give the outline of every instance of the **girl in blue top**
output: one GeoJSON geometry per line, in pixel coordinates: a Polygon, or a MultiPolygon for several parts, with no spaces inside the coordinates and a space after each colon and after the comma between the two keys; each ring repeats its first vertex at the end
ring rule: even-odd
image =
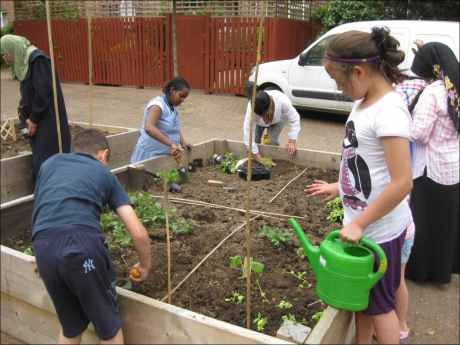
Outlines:
{"type": "Polygon", "coordinates": [[[181,133],[180,128],[179,114],[177,108],[186,98],[189,95],[190,87],[187,81],[181,77],[175,77],[166,84],[163,90],[163,95],[160,95],[149,101],[145,108],[142,126],[140,132],[141,133],[131,158],[131,163],[134,163],[161,155],[167,155],[172,154],[176,159],[180,160],[181,152],[178,147],[179,143],[185,150],[189,148],[196,152],[195,146],[186,143],[181,133]]]}

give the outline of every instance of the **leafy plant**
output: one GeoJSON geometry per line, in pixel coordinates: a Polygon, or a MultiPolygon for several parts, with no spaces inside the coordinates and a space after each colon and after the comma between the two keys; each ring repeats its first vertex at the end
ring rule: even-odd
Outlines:
{"type": "MultiPolygon", "coordinates": [[[[166,173],[166,179],[168,183],[179,183],[180,181],[180,179],[179,172],[171,167],[170,166],[168,170],[166,173]]],[[[154,181],[162,181],[163,179],[163,174],[162,172],[158,172],[157,174],[156,172],[156,178],[155,176],[154,181]]]]}
{"type": "Polygon", "coordinates": [[[293,305],[290,302],[282,300],[277,306],[282,309],[288,309],[292,308],[293,305]]]}
{"type": "Polygon", "coordinates": [[[209,285],[220,285],[220,281],[216,280],[215,281],[211,280],[209,281],[209,285]]]}
{"type": "Polygon", "coordinates": [[[273,166],[273,162],[271,158],[262,158],[261,161],[261,163],[265,166],[270,170],[271,170],[273,166]]]}
{"type": "Polygon", "coordinates": [[[293,271],[288,271],[284,269],[283,268],[282,274],[290,274],[294,276],[299,280],[302,282],[299,286],[299,287],[303,288],[305,283],[306,284],[309,289],[312,285],[312,284],[305,280],[303,277],[306,273],[305,271],[303,272],[298,272],[297,274],[293,271]]]}
{"type": "Polygon", "coordinates": [[[264,330],[264,326],[268,323],[267,319],[262,317],[261,313],[259,311],[258,316],[258,317],[253,320],[253,323],[257,323],[257,328],[259,332],[263,332],[264,330]]]}
{"type": "Polygon", "coordinates": [[[260,292],[261,297],[263,298],[263,302],[268,302],[270,305],[270,301],[266,298],[266,293],[263,292],[260,285],[260,278],[262,274],[259,274],[259,276],[256,280],[256,287],[260,292]]]}
{"type": "Polygon", "coordinates": [[[31,247],[29,247],[25,249],[24,253],[31,256],[35,256],[34,253],[33,248],[31,247]]]}
{"type": "Polygon", "coordinates": [[[288,232],[281,233],[281,230],[277,227],[273,230],[269,227],[265,225],[264,225],[262,230],[259,234],[259,236],[265,236],[271,240],[275,247],[277,247],[282,243],[284,243],[289,240],[293,238],[293,234],[288,231],[288,232]]]}
{"type": "Polygon", "coordinates": [[[233,296],[231,298],[227,298],[224,300],[228,302],[232,301],[236,303],[238,305],[240,305],[243,301],[245,297],[237,292],[233,292],[233,296]]]}
{"type": "Polygon", "coordinates": [[[283,321],[289,320],[295,322],[296,322],[295,316],[291,314],[287,314],[289,315],[283,315],[282,317],[283,321]]]}
{"type": "Polygon", "coordinates": [[[218,167],[221,172],[226,172],[228,168],[228,170],[232,174],[236,172],[236,168],[235,167],[239,159],[241,159],[241,156],[238,160],[234,159],[234,154],[231,152],[226,152],[225,154],[225,158],[220,162],[218,167]]]}
{"type": "Polygon", "coordinates": [[[191,234],[193,233],[193,229],[195,222],[193,221],[188,222],[185,218],[179,218],[178,220],[178,224],[173,224],[177,226],[175,226],[171,227],[171,232],[176,235],[185,234],[191,234]]]}
{"type": "MultiPolygon", "coordinates": [[[[242,263],[242,259],[240,255],[237,255],[231,259],[230,267],[233,268],[237,268],[240,264],[242,269],[243,275],[238,279],[242,280],[246,278],[247,276],[247,262],[246,257],[242,263]]],[[[253,258],[250,258],[250,269],[255,272],[261,274],[263,270],[264,266],[262,263],[256,262],[251,259],[253,258]]]]}
{"type": "Polygon", "coordinates": [[[344,213],[342,202],[340,198],[341,197],[336,197],[336,198],[330,201],[326,204],[328,208],[332,209],[331,213],[330,214],[327,218],[328,221],[329,219],[332,223],[333,222],[343,221],[344,213]]]}
{"type": "Polygon", "coordinates": [[[310,318],[313,320],[317,322],[319,321],[323,314],[323,311],[321,311],[316,313],[310,318]]]}
{"type": "Polygon", "coordinates": [[[307,258],[307,255],[304,248],[303,247],[299,247],[296,251],[297,255],[303,260],[307,258]]]}

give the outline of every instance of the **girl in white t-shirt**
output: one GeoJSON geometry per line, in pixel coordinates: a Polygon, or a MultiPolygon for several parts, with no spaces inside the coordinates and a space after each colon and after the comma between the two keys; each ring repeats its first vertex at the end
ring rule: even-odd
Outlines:
{"type": "MultiPolygon", "coordinates": [[[[357,244],[362,236],[372,240],[380,245],[387,257],[388,263],[387,271],[370,292],[369,305],[365,310],[356,313],[356,344],[371,343],[374,327],[380,343],[399,344],[399,323],[395,310],[396,302],[394,294],[400,284],[401,252],[407,228],[411,222],[410,211],[405,199],[412,188],[412,179],[409,143],[411,124],[410,115],[401,97],[392,87],[392,82],[402,82],[406,77],[397,67],[404,59],[404,52],[398,50],[399,42],[389,34],[389,29],[374,27],[371,33],[356,31],[349,31],[338,36],[326,46],[323,63],[328,74],[336,81],[338,89],[346,96],[356,101],[346,124],[339,181],[331,184],[319,180],[305,189],[308,197],[328,195],[322,202],[326,202],[340,195],[344,209],[344,226],[340,233],[340,239],[345,242],[357,244]]],[[[376,256],[376,268],[380,263],[376,256]]]]}

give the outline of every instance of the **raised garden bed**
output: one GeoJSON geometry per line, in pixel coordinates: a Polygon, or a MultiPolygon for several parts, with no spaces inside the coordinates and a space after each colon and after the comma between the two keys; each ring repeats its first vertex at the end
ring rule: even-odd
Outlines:
{"type": "MultiPolygon", "coordinates": [[[[181,217],[196,223],[192,235],[173,235],[171,242],[172,289],[222,240],[235,231],[172,295],[172,306],[154,299],[167,299],[167,264],[165,230],[148,229],[152,242],[153,266],[148,280],[128,291],[118,288],[126,342],[167,343],[195,343],[199,342],[220,343],[283,343],[278,339],[244,329],[246,322],[246,301],[239,305],[227,300],[236,292],[246,296],[246,281],[240,282],[241,269],[230,269],[230,257],[237,255],[246,256],[245,235],[245,213],[234,210],[205,206],[199,202],[245,210],[246,182],[234,174],[224,174],[215,169],[212,160],[205,161],[205,166],[194,173],[189,173],[189,183],[183,185],[182,194],[169,194],[169,208],[177,208],[173,221],[181,217]],[[208,179],[221,180],[226,185],[238,187],[235,191],[224,190],[219,186],[206,184],[208,179]],[[194,200],[194,205],[173,202],[174,198],[194,200]],[[160,314],[169,316],[162,322],[157,319],[160,314]],[[146,326],[151,318],[152,325],[146,326]],[[222,323],[213,318],[227,321],[222,323]]],[[[284,215],[295,216],[314,244],[318,244],[330,231],[339,227],[326,220],[329,211],[316,200],[306,200],[303,191],[306,184],[317,178],[333,181],[337,179],[337,172],[323,168],[338,168],[339,155],[305,150],[299,150],[296,158],[304,164],[277,161],[278,165],[272,169],[272,179],[251,182],[251,210],[273,213],[270,217],[259,217],[251,221],[251,254],[253,260],[265,264],[262,275],[252,274],[252,284],[254,288],[258,277],[260,286],[269,302],[263,302],[259,289],[251,288],[251,318],[256,318],[259,312],[269,320],[263,333],[274,336],[282,322],[281,316],[293,314],[300,323],[304,318],[313,331],[307,340],[308,343],[345,342],[350,340],[353,314],[328,307],[318,324],[310,319],[312,314],[325,308],[322,303],[310,304],[318,300],[313,286],[309,288],[291,274],[282,274],[283,269],[297,273],[306,272],[303,278],[314,285],[315,279],[308,263],[295,253],[300,244],[296,237],[276,248],[266,237],[258,236],[264,225],[293,233],[284,215]],[[268,202],[285,184],[304,170],[306,165],[311,167],[279,195],[272,203],[268,202]],[[284,299],[294,306],[288,310],[275,307],[284,299]]],[[[27,257],[9,248],[2,247],[2,301],[8,295],[8,305],[20,306],[19,300],[33,305],[39,310],[44,308],[42,301],[48,296],[32,272],[32,265],[26,263],[27,257]],[[39,291],[38,301],[15,290],[6,276],[25,276],[30,289],[39,291]],[[20,273],[14,271],[13,263],[21,266],[20,273]],[[22,272],[27,267],[31,272],[22,272]]],[[[163,182],[154,182],[145,171],[155,172],[163,171],[176,163],[169,157],[159,157],[134,166],[117,169],[114,172],[129,192],[149,186],[149,193],[158,196],[157,200],[162,204],[163,182]]],[[[183,162],[187,163],[195,158],[206,158],[226,150],[244,155],[244,145],[238,142],[212,141],[198,145],[197,153],[185,152],[183,162]]],[[[115,250],[112,254],[119,276],[119,287],[125,283],[128,270],[135,259],[131,251],[123,247],[121,251],[115,250]]],[[[25,242],[19,250],[27,246],[27,237],[8,242],[7,238],[17,235],[20,230],[10,231],[6,238],[2,235],[2,244],[25,242]]],[[[270,149],[274,159],[287,156],[270,149]]],[[[45,311],[54,313],[51,302],[47,301],[45,311]]],[[[13,225],[14,212],[6,212],[11,218],[9,223],[13,225]]],[[[21,318],[17,315],[12,317],[19,323],[21,318]]],[[[22,201],[11,207],[20,207],[22,201]]],[[[54,337],[51,332],[46,336],[54,337]]],[[[4,322],[2,313],[2,331],[4,322]]]]}
{"type": "MultiPolygon", "coordinates": [[[[28,195],[33,193],[34,182],[33,177],[33,163],[28,140],[23,139],[18,132],[16,143],[9,139],[6,141],[2,140],[1,179],[1,199],[3,203],[28,195]]],[[[139,135],[139,130],[135,129],[121,127],[107,126],[93,124],[92,127],[100,130],[108,134],[107,138],[111,147],[111,158],[109,164],[109,169],[117,168],[129,164],[132,152],[137,142],[139,135]]],[[[89,123],[73,122],[69,122],[72,134],[76,133],[80,129],[89,128],[89,123]]]]}

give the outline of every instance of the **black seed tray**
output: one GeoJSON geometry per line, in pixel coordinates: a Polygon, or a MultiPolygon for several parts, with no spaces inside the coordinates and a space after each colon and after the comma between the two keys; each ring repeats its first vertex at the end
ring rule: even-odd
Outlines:
{"type": "MultiPolygon", "coordinates": [[[[272,172],[268,169],[264,168],[251,168],[251,181],[270,180],[272,172]]],[[[247,168],[242,168],[244,169],[238,169],[238,171],[239,177],[245,180],[247,179],[247,168]]]]}

